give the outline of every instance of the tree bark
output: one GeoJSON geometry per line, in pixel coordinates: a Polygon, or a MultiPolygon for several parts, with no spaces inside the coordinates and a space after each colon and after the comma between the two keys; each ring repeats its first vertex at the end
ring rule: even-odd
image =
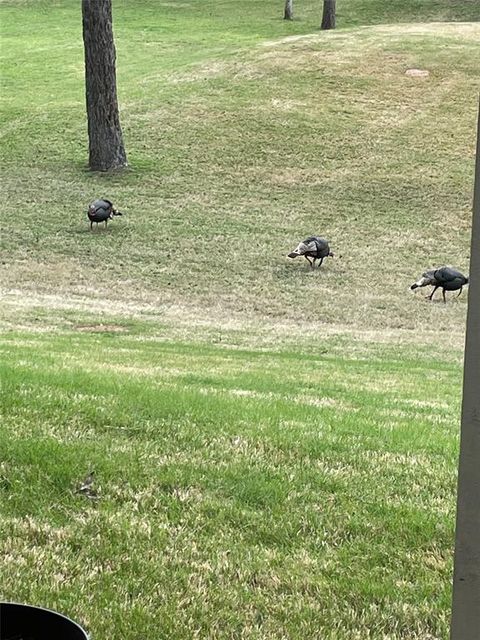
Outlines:
{"type": "Polygon", "coordinates": [[[336,0],[324,0],[323,5],[323,13],[321,27],[322,30],[333,29],[336,27],[336,0]]]}
{"type": "Polygon", "coordinates": [[[89,169],[104,171],[126,166],[127,163],[119,117],[116,87],[115,50],[112,25],[112,9],[111,0],[82,0],[82,16],[85,59],[86,103],[88,126],[89,148],[89,169]]]}
{"type": "Polygon", "coordinates": [[[284,19],[287,20],[292,20],[293,18],[293,0],[286,0],[285,2],[284,15],[284,19]]]}
{"type": "Polygon", "coordinates": [[[463,396],[458,485],[456,531],[451,630],[450,640],[478,640],[480,632],[480,109],[477,131],[477,152],[470,262],[470,275],[464,366],[463,396]]]}

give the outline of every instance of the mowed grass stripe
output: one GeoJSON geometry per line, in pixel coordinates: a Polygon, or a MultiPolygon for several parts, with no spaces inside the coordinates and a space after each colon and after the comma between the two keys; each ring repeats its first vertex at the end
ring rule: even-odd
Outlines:
{"type": "MultiPolygon", "coordinates": [[[[160,629],[165,637],[182,638],[199,629],[205,634],[251,633],[255,637],[315,638],[321,629],[327,638],[387,634],[391,637],[441,637],[446,628],[453,521],[457,422],[460,373],[459,365],[401,366],[400,353],[392,363],[379,353],[371,366],[365,361],[318,357],[313,368],[293,374],[290,354],[239,352],[226,348],[178,344],[156,344],[142,352],[129,336],[46,335],[18,334],[4,341],[2,365],[3,396],[2,463],[1,471],[5,526],[1,540],[7,557],[2,590],[4,596],[46,603],[74,614],[101,637],[108,637],[108,627],[124,630],[123,616],[145,633],[160,629]],[[74,493],[75,482],[94,467],[101,498],[95,502],[74,493]],[[40,563],[42,570],[33,581],[26,579],[40,563]],[[305,402],[305,397],[323,399],[318,405],[305,402]],[[423,393],[429,397],[428,406],[422,406],[423,393]],[[336,629],[338,615],[342,620],[342,631],[336,629]]],[[[132,629],[124,637],[137,638],[132,629]]]]}
{"type": "MultiPolygon", "coordinates": [[[[78,338],[69,336],[59,350],[55,339],[38,338],[41,351],[36,348],[33,360],[31,348],[4,350],[6,364],[9,352],[24,383],[30,380],[33,384],[48,371],[50,384],[72,394],[81,386],[90,388],[92,398],[103,397],[111,399],[112,404],[122,403],[122,394],[140,398],[145,408],[153,404],[155,412],[165,405],[167,411],[178,405],[194,408],[208,404],[210,412],[218,404],[218,414],[242,414],[236,407],[241,406],[254,414],[257,407],[294,419],[296,415],[316,415],[318,409],[324,415],[334,417],[337,411],[346,414],[344,419],[357,419],[361,430],[362,420],[373,412],[385,417],[384,427],[387,432],[388,417],[394,417],[399,423],[421,418],[427,423],[438,421],[447,422],[449,415],[458,410],[458,365],[445,363],[430,365],[432,372],[425,381],[425,366],[409,360],[378,358],[351,361],[326,355],[313,358],[302,352],[260,353],[222,348],[180,344],[175,355],[175,345],[156,342],[139,357],[136,344],[132,352],[132,343],[127,337],[96,339],[94,350],[87,337],[78,338]],[[45,358],[38,360],[40,351],[45,358]]],[[[12,379],[13,371],[7,376],[12,379]]]]}

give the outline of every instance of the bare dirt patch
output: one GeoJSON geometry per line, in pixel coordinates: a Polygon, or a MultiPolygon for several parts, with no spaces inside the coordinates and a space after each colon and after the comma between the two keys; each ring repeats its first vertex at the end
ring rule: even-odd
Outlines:
{"type": "Polygon", "coordinates": [[[124,333],[128,331],[128,327],[112,324],[88,324],[84,325],[75,325],[74,330],[82,332],[103,333],[105,332],[124,333]]]}
{"type": "Polygon", "coordinates": [[[429,76],[430,75],[428,70],[422,69],[417,69],[414,68],[406,70],[405,75],[412,77],[425,78],[429,76]]]}

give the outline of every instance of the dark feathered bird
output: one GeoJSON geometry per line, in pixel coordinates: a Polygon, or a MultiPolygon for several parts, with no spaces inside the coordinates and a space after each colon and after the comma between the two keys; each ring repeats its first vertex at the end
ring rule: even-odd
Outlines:
{"type": "Polygon", "coordinates": [[[428,297],[431,301],[435,292],[438,288],[442,288],[443,298],[444,302],[446,302],[445,292],[460,290],[457,297],[461,294],[463,286],[469,283],[469,279],[458,271],[446,266],[444,266],[437,269],[424,272],[421,278],[409,287],[413,290],[420,287],[429,286],[433,286],[434,287],[431,293],[428,297]]]}
{"type": "Polygon", "coordinates": [[[314,268],[316,259],[320,261],[318,266],[321,266],[325,257],[329,256],[334,258],[334,253],[331,251],[327,240],[321,237],[314,236],[310,236],[298,244],[298,246],[292,252],[288,254],[288,257],[293,258],[303,255],[307,260],[312,268],[314,268]]]}
{"type": "Polygon", "coordinates": [[[94,482],[95,471],[91,471],[81,482],[77,484],[75,492],[83,495],[91,499],[97,499],[98,495],[97,491],[93,488],[94,482]]]}
{"type": "Polygon", "coordinates": [[[96,472],[92,471],[78,484],[77,489],[77,491],[81,493],[88,492],[90,491],[94,482],[94,477],[95,473],[96,472]]]}
{"type": "Polygon", "coordinates": [[[92,231],[93,223],[99,224],[101,222],[105,222],[105,227],[107,227],[108,220],[113,218],[115,216],[121,216],[122,214],[113,206],[112,202],[106,199],[98,199],[90,204],[87,211],[87,215],[90,221],[90,228],[92,231]]]}

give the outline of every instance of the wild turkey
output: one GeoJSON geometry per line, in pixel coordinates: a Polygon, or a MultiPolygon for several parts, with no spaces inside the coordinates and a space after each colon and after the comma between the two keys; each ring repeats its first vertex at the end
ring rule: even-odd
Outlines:
{"type": "Polygon", "coordinates": [[[108,220],[111,219],[115,216],[119,216],[124,215],[113,206],[112,202],[106,199],[98,199],[90,204],[87,211],[87,215],[90,221],[90,228],[92,231],[94,221],[97,225],[101,222],[105,222],[105,229],[107,226],[108,220]]]}
{"type": "Polygon", "coordinates": [[[443,266],[435,270],[424,272],[421,278],[409,287],[413,290],[420,287],[429,286],[435,287],[427,298],[432,300],[434,293],[438,288],[442,288],[443,298],[444,302],[446,303],[445,291],[453,291],[460,290],[457,298],[461,293],[464,285],[468,284],[469,278],[458,271],[447,266],[443,266]]]}
{"type": "Polygon", "coordinates": [[[321,237],[314,236],[310,236],[298,244],[298,246],[292,252],[288,254],[288,257],[293,258],[303,255],[313,269],[315,266],[315,262],[318,258],[320,261],[318,266],[320,267],[325,257],[329,256],[334,258],[334,253],[331,251],[327,240],[321,237]]]}

